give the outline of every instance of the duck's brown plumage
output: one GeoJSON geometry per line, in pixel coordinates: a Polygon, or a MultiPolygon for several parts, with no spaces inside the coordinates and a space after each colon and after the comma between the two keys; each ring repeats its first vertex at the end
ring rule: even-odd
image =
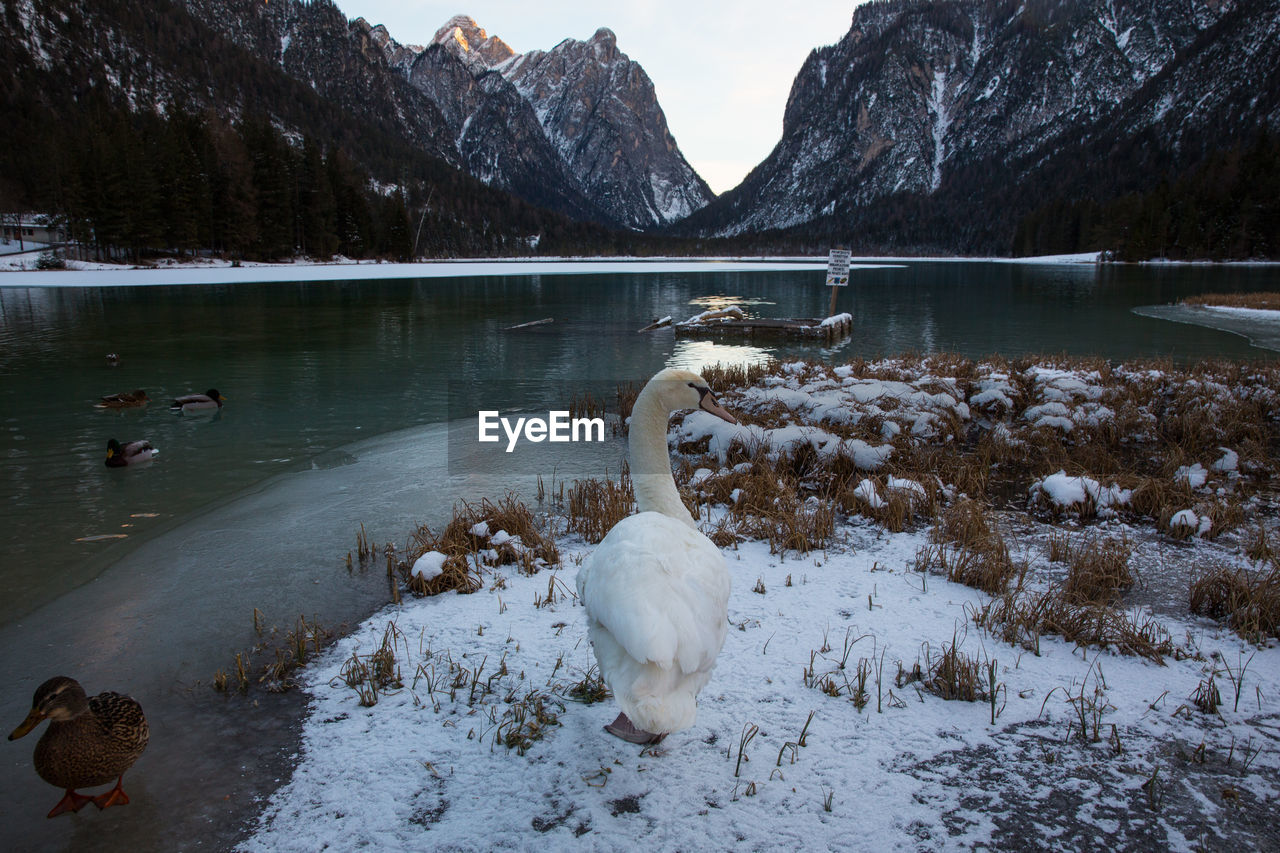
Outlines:
{"type": "MultiPolygon", "coordinates": [[[[75,679],[59,676],[47,681],[36,690],[31,711],[25,721],[8,736],[10,740],[23,736],[46,718],[51,722],[36,745],[33,762],[38,775],[48,783],[67,790],[69,799],[87,801],[87,798],[71,796],[77,788],[96,786],[116,781],[131,767],[146,748],[149,738],[149,728],[140,704],[131,697],[108,691],[89,698],[75,679]]],[[[128,802],[121,789],[118,797],[103,795],[94,799],[100,807],[118,802],[128,802]]],[[[61,802],[49,816],[60,813],[61,802]]],[[[72,811],[84,803],[69,807],[72,811]]]]}
{"type": "Polygon", "coordinates": [[[150,399],[144,390],[138,389],[132,392],[124,392],[103,396],[96,406],[100,408],[130,408],[146,406],[150,399]]]}

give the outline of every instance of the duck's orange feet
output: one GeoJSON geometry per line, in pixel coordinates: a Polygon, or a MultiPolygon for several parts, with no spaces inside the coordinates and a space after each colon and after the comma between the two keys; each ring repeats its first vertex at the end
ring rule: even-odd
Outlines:
{"type": "Polygon", "coordinates": [[[101,810],[113,805],[123,805],[129,803],[129,799],[122,788],[122,774],[117,781],[117,785],[110,791],[92,798],[94,803],[101,810]]]}
{"type": "Polygon", "coordinates": [[[47,818],[53,818],[67,812],[75,812],[96,798],[90,796],[82,795],[71,789],[67,789],[65,795],[53,809],[47,814],[47,818]]]}

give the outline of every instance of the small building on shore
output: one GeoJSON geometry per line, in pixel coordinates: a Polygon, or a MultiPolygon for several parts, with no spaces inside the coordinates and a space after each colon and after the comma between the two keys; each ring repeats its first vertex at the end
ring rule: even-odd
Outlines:
{"type": "Polygon", "coordinates": [[[6,214],[0,215],[0,252],[8,253],[16,251],[37,249],[45,246],[66,243],[66,230],[64,226],[50,224],[48,216],[41,214],[6,214]]]}

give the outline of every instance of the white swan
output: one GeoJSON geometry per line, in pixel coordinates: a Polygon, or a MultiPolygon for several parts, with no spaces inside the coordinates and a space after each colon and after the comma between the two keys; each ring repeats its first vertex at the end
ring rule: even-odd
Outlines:
{"type": "Polygon", "coordinates": [[[722,553],[699,530],[679,497],[671,471],[666,431],[670,412],[699,407],[733,424],[736,420],[717,404],[705,380],[690,371],[667,369],[656,374],[639,394],[633,408],[629,437],[630,467],[639,511],[616,524],[581,567],[576,581],[579,595],[587,610],[588,631],[601,672],[622,711],[606,731],[634,743],[658,743],[667,733],[692,727],[696,716],[696,696],[708,680],[725,638],[730,579],[722,553]]]}

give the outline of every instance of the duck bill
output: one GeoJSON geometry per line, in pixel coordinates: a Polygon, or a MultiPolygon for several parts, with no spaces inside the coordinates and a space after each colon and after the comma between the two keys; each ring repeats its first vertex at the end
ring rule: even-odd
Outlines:
{"type": "Polygon", "coordinates": [[[700,404],[700,408],[732,424],[738,424],[737,420],[717,403],[712,394],[708,393],[703,395],[700,404]]]}
{"type": "Polygon", "coordinates": [[[8,735],[8,739],[12,741],[22,737],[27,734],[41,722],[45,719],[45,715],[37,709],[33,708],[23,722],[12,732],[8,735]]]}

